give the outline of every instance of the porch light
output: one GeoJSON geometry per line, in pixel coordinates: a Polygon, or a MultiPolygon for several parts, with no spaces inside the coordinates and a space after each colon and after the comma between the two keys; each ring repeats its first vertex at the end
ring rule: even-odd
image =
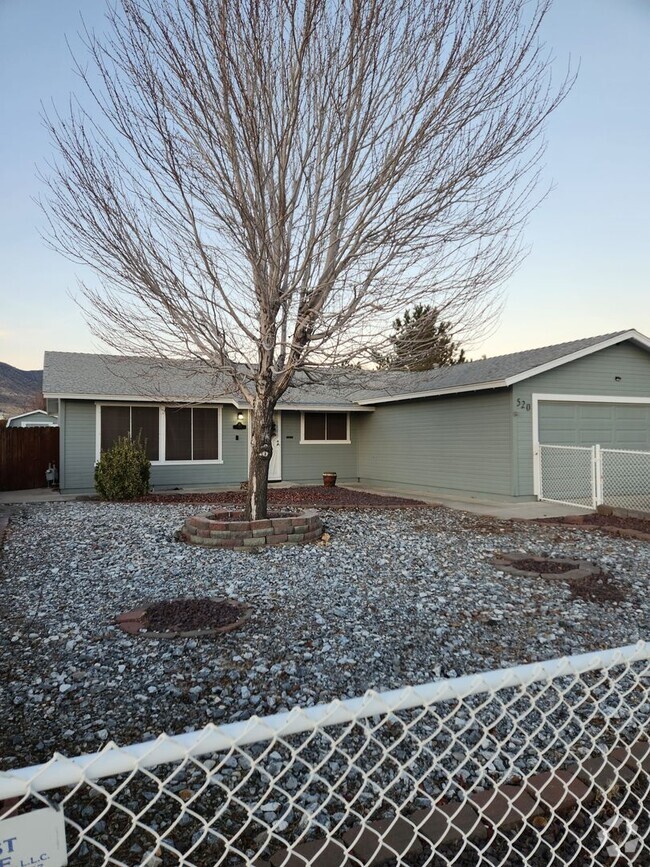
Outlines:
{"type": "Polygon", "coordinates": [[[236,416],[237,420],[236,424],[233,425],[233,429],[242,430],[246,429],[246,425],[243,423],[244,415],[242,411],[238,411],[236,416]]]}

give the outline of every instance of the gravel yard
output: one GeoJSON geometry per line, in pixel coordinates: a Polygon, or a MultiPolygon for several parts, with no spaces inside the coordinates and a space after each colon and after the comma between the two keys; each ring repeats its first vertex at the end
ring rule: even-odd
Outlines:
{"type": "Polygon", "coordinates": [[[3,606],[0,704],[2,769],[48,760],[55,749],[69,756],[96,750],[109,738],[123,744],[200,727],[210,721],[231,721],[352,695],[567,654],[631,643],[650,634],[650,544],[567,526],[503,522],[439,508],[323,512],[330,543],[281,547],[250,554],[190,547],[174,541],[174,533],[197,506],[188,503],[127,505],[89,502],[26,506],[10,525],[0,559],[3,606]],[[210,639],[158,640],[126,636],[112,623],[117,614],[147,602],[186,596],[229,597],[253,605],[252,617],[241,630],[210,639]],[[597,563],[622,590],[620,603],[588,601],[572,594],[560,573],[552,581],[508,575],[489,563],[494,552],[515,550],[539,556],[580,557],[597,563]]]}

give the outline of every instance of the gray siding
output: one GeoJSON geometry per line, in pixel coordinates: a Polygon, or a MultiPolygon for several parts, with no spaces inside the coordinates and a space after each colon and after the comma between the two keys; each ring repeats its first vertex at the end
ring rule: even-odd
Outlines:
{"type": "Polygon", "coordinates": [[[650,397],[650,354],[630,343],[622,343],[605,349],[522,382],[514,386],[512,392],[513,434],[516,446],[516,460],[515,495],[531,497],[533,493],[533,446],[532,413],[529,407],[533,393],[590,395],[650,397]]]}
{"type": "Polygon", "coordinates": [[[359,473],[362,482],[389,487],[406,487],[440,493],[485,494],[508,497],[512,494],[510,394],[505,391],[380,405],[375,412],[360,421],[359,440],[359,473]]]}
{"type": "Polygon", "coordinates": [[[300,444],[300,413],[285,411],[282,415],[282,481],[306,483],[322,483],[322,473],[330,471],[336,472],[339,481],[356,481],[358,476],[357,461],[357,446],[359,417],[368,413],[350,413],[350,444],[300,444]]]}
{"type": "MultiPolygon", "coordinates": [[[[222,464],[179,465],[175,464],[151,466],[151,485],[157,488],[194,487],[238,484],[247,477],[247,431],[233,431],[235,415],[232,407],[225,406],[222,413],[222,464]]],[[[60,478],[61,490],[65,492],[92,492],[94,488],[94,470],[96,442],[96,407],[93,401],[61,401],[64,410],[61,417],[62,435],[60,478]]]]}
{"type": "Polygon", "coordinates": [[[62,465],[60,469],[60,484],[62,492],[92,492],[94,488],[94,475],[96,431],[95,415],[96,411],[94,402],[86,401],[60,401],[64,409],[60,419],[62,430],[62,465]]]}

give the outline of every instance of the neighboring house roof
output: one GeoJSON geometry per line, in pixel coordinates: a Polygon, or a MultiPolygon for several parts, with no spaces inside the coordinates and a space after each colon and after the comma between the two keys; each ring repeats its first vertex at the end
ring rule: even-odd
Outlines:
{"type": "Polygon", "coordinates": [[[29,420],[30,421],[36,422],[36,416],[43,416],[44,418],[38,420],[39,424],[50,426],[55,426],[58,424],[58,420],[57,416],[48,414],[45,410],[35,410],[10,417],[7,421],[7,427],[21,426],[22,422],[29,420]]]}
{"type": "MultiPolygon", "coordinates": [[[[505,387],[608,347],[628,340],[650,352],[650,339],[633,329],[421,372],[383,371],[332,368],[318,372],[318,378],[305,372],[299,374],[278,404],[278,408],[333,409],[365,410],[379,403],[505,387]]],[[[45,352],[43,388],[45,397],[178,402],[227,402],[242,408],[246,405],[230,377],[194,362],[61,352],[45,352]]]]}

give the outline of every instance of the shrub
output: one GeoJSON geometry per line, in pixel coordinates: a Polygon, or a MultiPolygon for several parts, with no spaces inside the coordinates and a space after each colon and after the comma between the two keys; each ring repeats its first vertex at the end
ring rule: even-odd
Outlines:
{"type": "Polygon", "coordinates": [[[117,439],[110,449],[102,453],[95,469],[95,489],[103,500],[128,500],[147,494],[149,490],[150,468],[151,464],[147,457],[144,444],[140,438],[134,440],[129,437],[122,437],[117,439]]]}

